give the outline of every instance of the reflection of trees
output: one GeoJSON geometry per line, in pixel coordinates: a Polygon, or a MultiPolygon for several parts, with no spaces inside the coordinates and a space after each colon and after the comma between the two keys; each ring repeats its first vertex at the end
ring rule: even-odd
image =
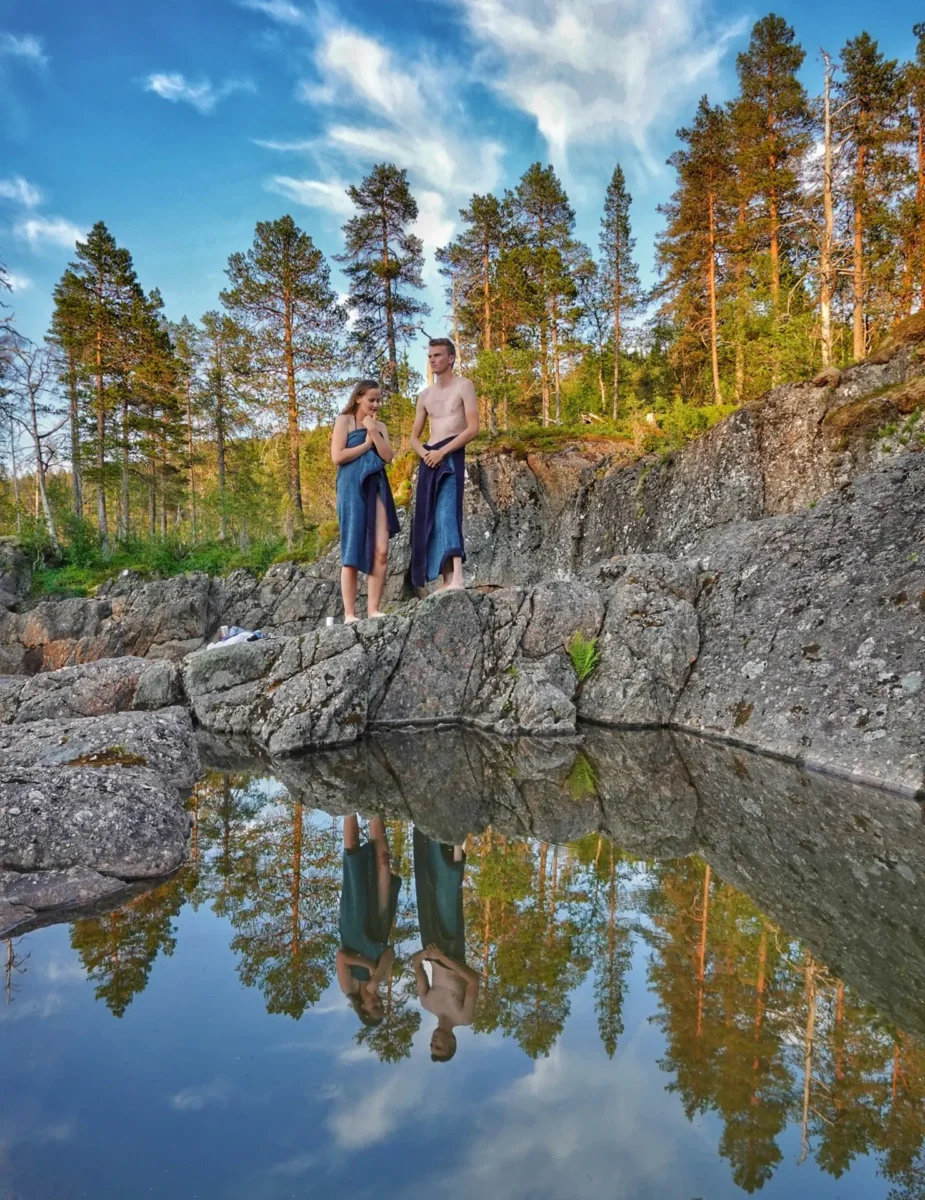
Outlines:
{"type": "Polygon", "coordinates": [[[28,959],[28,954],[20,956],[17,950],[17,941],[12,938],[6,938],[4,946],[4,992],[7,1006],[13,1002],[14,994],[18,989],[15,976],[25,974],[25,964],[28,959]]]}
{"type": "Polygon", "coordinates": [[[102,1000],[116,1017],[121,1017],[137,994],[144,990],[154,962],[160,952],[169,957],[175,948],[175,929],[173,921],[195,882],[194,876],[186,870],[157,887],[134,898],[119,908],[99,916],[77,920],[71,927],[70,943],[78,954],[90,980],[95,986],[95,998],[102,1000]]]}
{"type": "Polygon", "coordinates": [[[724,1120],[719,1152],[729,1160],[736,1183],[750,1193],[764,1186],[782,1157],[778,1138],[789,1120],[801,1127],[804,1156],[812,1154],[819,1166],[838,1178],[858,1156],[879,1153],[882,1173],[899,1185],[891,1200],[907,1200],[923,1195],[922,1146],[925,1133],[925,1047],[886,1028],[875,1012],[761,915],[742,894],[716,880],[704,863],[687,860],[655,866],[642,902],[651,920],[649,980],[660,1001],[656,1021],[666,1037],[666,1054],[659,1064],[674,1077],[671,1089],[678,1092],[689,1118],[712,1109],[724,1120]]]}

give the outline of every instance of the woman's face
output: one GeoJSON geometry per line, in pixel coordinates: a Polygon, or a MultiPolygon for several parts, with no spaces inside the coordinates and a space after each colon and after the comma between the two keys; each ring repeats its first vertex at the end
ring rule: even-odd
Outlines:
{"type": "Polygon", "coordinates": [[[377,418],[381,400],[381,392],[379,388],[373,388],[360,395],[357,400],[357,416],[361,420],[371,415],[377,418]]]}

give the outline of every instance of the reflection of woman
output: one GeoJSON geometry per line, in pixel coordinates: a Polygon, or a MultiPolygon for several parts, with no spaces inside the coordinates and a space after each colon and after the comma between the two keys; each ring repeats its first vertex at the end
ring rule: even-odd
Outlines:
{"type": "Polygon", "coordinates": [[[412,958],[418,992],[423,1007],[437,1017],[437,1026],[431,1038],[431,1056],[433,1061],[448,1061],[455,1054],[457,1045],[454,1028],[461,1025],[471,1025],[474,1019],[479,983],[479,975],[466,965],[462,886],[465,868],[465,854],[461,846],[449,846],[428,838],[415,827],[413,841],[415,881],[422,947],[412,958]],[[433,977],[429,980],[423,966],[425,960],[431,963],[433,977]]]}
{"type": "Polygon", "coordinates": [[[358,817],[354,814],[344,818],[343,884],[340,908],[340,932],[341,946],[336,955],[336,971],[339,985],[350,1001],[363,1025],[375,1026],[382,1022],[384,1013],[378,985],[387,977],[395,954],[388,944],[395,916],[401,882],[400,877],[391,873],[388,844],[383,820],[371,819],[369,823],[369,840],[361,845],[358,817]]]}
{"type": "Polygon", "coordinates": [[[337,465],[336,492],[341,545],[341,584],[346,624],[356,621],[355,607],[358,569],[368,575],[367,615],[374,618],[382,615],[379,607],[386,577],[389,539],[399,531],[398,518],[384,466],[394,458],[386,427],[378,418],[381,394],[378,384],[372,380],[361,380],[355,387],[347,404],[335,421],[331,450],[332,460],[337,465]]]}

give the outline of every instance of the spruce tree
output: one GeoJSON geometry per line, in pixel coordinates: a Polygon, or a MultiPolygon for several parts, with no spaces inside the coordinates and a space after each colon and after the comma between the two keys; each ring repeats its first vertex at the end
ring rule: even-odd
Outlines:
{"type": "Polygon", "coordinates": [[[270,395],[284,423],[288,440],[287,483],[290,510],[286,533],[301,527],[303,510],[300,463],[300,431],[302,414],[308,410],[314,415],[326,414],[326,394],[337,372],[346,317],[331,286],[329,265],[310,237],[287,215],[275,221],[257,223],[253,246],[245,253],[231,254],[226,272],[232,286],[220,295],[226,308],[255,334],[262,367],[272,384],[270,395]]]}
{"type": "Polygon", "coordinates": [[[800,175],[801,161],[810,144],[810,112],[805,90],[796,75],[806,57],[791,28],[784,19],[772,13],[755,24],[747,50],[738,55],[737,66],[741,96],[735,107],[735,118],[741,125],[739,140],[742,157],[742,183],[749,210],[749,221],[754,225],[769,256],[769,291],[775,322],[779,317],[782,261],[798,243],[803,202],[800,175]]]}
{"type": "Polygon", "coordinates": [[[430,313],[429,307],[414,294],[422,289],[423,243],[411,229],[418,216],[418,207],[407,182],[407,172],[391,164],[377,164],[358,186],[352,184],[347,193],[358,212],[344,224],[345,250],[338,258],[350,282],[348,306],[357,313],[350,340],[365,372],[379,374],[385,395],[397,390],[399,375],[399,346],[417,336],[420,318],[430,313]]]}
{"type": "Polygon", "coordinates": [[[866,32],[846,44],[841,55],[844,77],[839,86],[841,125],[853,158],[853,175],[850,191],[850,223],[852,234],[852,323],[854,359],[863,359],[867,352],[870,321],[881,326],[891,319],[889,296],[894,290],[892,277],[896,269],[895,232],[891,204],[902,170],[897,150],[899,123],[900,79],[896,60],[885,60],[876,41],[866,32]]]}
{"type": "Polygon", "coordinates": [[[614,349],[613,391],[612,414],[615,421],[619,411],[619,364],[624,314],[638,304],[641,292],[638,270],[634,257],[635,241],[631,233],[630,208],[632,198],[626,189],[624,173],[621,166],[617,164],[607,188],[600,236],[601,278],[610,293],[614,349]]]}

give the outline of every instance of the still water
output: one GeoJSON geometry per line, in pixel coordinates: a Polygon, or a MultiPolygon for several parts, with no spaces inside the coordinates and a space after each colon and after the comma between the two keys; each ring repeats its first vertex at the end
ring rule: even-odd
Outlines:
{"type": "Polygon", "coordinates": [[[204,747],[212,765],[191,796],[194,830],[190,869],[116,909],[34,931],[4,945],[5,991],[0,997],[0,1199],[7,1200],[170,1198],[273,1200],[284,1197],[609,1197],[704,1200],[743,1195],[908,1200],[925,1196],[925,836],[917,803],[806,773],[796,767],[671,734],[588,731],[584,743],[497,743],[456,732],[385,737],[297,762],[258,765],[215,743],[204,747]],[[364,985],[376,1024],[359,1019],[355,973],[341,955],[345,877],[348,934],[381,979],[364,985]],[[430,1044],[441,1012],[457,1043],[450,1061],[433,1061],[430,1044]],[[388,951],[377,970],[368,906],[385,919],[388,951]],[[438,943],[436,964],[422,959],[422,939],[438,943]],[[352,851],[372,836],[380,854],[352,851]]]}

